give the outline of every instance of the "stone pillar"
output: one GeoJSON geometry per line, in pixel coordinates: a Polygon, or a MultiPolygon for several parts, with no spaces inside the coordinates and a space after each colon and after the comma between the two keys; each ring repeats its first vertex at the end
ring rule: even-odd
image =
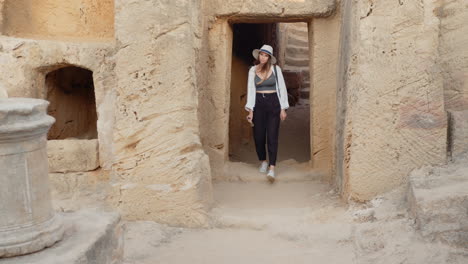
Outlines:
{"type": "Polygon", "coordinates": [[[54,118],[46,114],[48,102],[40,99],[24,98],[8,98],[0,100],[0,257],[9,257],[34,252],[50,246],[62,238],[63,234],[63,229],[60,218],[54,213],[49,192],[48,167],[48,161],[46,149],[47,137],[47,132],[54,122],[54,118]]]}

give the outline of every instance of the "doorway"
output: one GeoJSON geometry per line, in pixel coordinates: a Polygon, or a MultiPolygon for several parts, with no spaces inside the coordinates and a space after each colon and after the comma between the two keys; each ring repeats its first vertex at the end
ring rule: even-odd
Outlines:
{"type": "Polygon", "coordinates": [[[254,164],[258,164],[252,133],[252,129],[245,119],[247,113],[244,108],[246,102],[247,78],[249,68],[253,65],[254,60],[251,50],[259,48],[264,44],[272,46],[279,65],[282,70],[285,79],[290,107],[287,112],[288,116],[286,120],[281,123],[278,150],[278,162],[293,160],[300,163],[309,162],[311,158],[310,151],[310,119],[309,88],[310,84],[309,77],[309,59],[307,23],[240,23],[232,25],[233,38],[231,72],[229,122],[229,161],[254,164]]]}

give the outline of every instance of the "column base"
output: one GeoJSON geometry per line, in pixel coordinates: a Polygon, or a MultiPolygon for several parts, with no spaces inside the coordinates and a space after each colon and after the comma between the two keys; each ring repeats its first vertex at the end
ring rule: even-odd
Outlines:
{"type": "Polygon", "coordinates": [[[62,219],[59,215],[55,215],[53,218],[43,223],[22,228],[19,231],[18,229],[3,231],[0,230],[0,257],[12,257],[32,253],[51,246],[63,238],[64,230],[62,223],[62,219]]]}

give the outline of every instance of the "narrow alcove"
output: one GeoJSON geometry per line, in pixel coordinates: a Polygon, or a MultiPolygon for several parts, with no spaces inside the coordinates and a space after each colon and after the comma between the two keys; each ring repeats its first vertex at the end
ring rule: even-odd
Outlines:
{"type": "Polygon", "coordinates": [[[68,66],[53,71],[47,74],[45,79],[47,92],[45,97],[50,103],[48,110],[48,114],[54,117],[57,120],[50,130],[48,135],[48,139],[65,139],[69,138],[82,139],[97,139],[97,120],[95,96],[92,71],[85,69],[72,66],[68,66]]]}

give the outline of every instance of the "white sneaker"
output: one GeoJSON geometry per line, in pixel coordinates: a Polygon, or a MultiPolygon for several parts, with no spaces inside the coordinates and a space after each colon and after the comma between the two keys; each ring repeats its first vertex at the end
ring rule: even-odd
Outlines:
{"type": "Polygon", "coordinates": [[[275,180],[275,175],[274,170],[269,170],[267,176],[267,178],[272,184],[275,180]]]}
{"type": "Polygon", "coordinates": [[[259,168],[259,170],[261,173],[265,173],[267,172],[268,164],[266,161],[263,161],[259,168]]]}

